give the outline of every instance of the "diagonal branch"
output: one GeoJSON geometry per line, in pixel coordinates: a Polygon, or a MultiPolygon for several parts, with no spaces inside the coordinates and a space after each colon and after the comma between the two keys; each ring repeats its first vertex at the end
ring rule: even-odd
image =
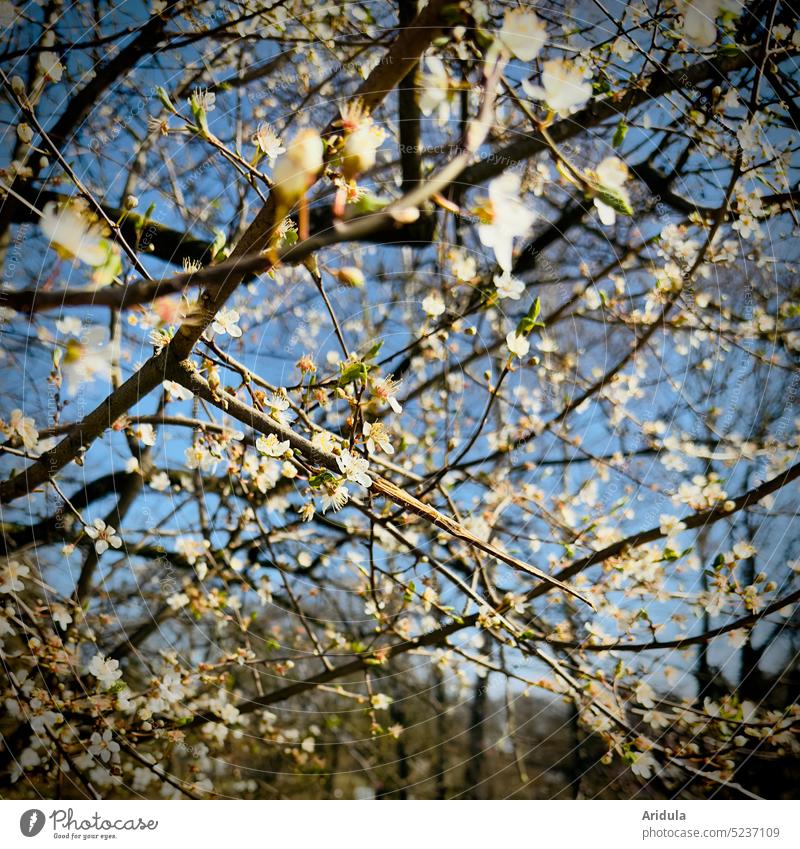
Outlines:
{"type": "MultiPolygon", "coordinates": [[[[192,363],[187,361],[178,363],[173,360],[168,369],[168,376],[211,404],[221,409],[258,432],[266,435],[273,434],[281,440],[288,441],[292,449],[307,461],[337,474],[341,474],[336,456],[321,450],[304,437],[260,411],[243,403],[233,396],[227,395],[223,398],[214,392],[192,363]]],[[[515,569],[538,579],[551,587],[555,587],[594,607],[589,600],[569,586],[552,578],[540,570],[499,549],[491,543],[481,539],[462,525],[378,475],[371,474],[372,480],[371,493],[383,496],[408,512],[415,514],[457,539],[494,557],[515,569]]]]}

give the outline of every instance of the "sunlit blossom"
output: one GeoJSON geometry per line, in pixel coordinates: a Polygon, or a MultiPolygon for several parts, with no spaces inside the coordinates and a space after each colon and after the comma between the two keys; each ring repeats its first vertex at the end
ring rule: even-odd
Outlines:
{"type": "Polygon", "coordinates": [[[521,181],[516,173],[508,172],[493,180],[489,185],[489,201],[480,208],[482,222],[478,228],[478,235],[483,245],[493,249],[498,264],[503,271],[510,272],[512,268],[512,251],[514,238],[527,234],[535,218],[534,213],[523,204],[519,197],[521,181]]]}

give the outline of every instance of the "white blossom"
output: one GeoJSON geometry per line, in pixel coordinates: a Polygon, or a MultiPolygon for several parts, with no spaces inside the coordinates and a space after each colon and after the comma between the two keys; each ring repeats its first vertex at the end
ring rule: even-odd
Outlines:
{"type": "Polygon", "coordinates": [[[103,689],[107,689],[113,686],[122,676],[122,672],[119,668],[119,662],[115,659],[108,659],[101,653],[96,653],[90,662],[88,668],[88,672],[96,678],[103,689]]]}
{"type": "Polygon", "coordinates": [[[254,136],[253,141],[261,152],[272,162],[281,154],[286,150],[279,137],[267,123],[261,123],[258,128],[254,136]]]}
{"type": "Polygon", "coordinates": [[[290,449],[290,443],[288,440],[280,441],[278,437],[274,434],[269,434],[266,436],[260,436],[256,441],[256,448],[263,454],[269,457],[279,458],[285,455],[290,449]]]}
{"type": "Polygon", "coordinates": [[[30,576],[30,567],[15,560],[8,560],[0,573],[0,593],[13,593],[22,592],[25,588],[22,578],[26,578],[30,576]]]}
{"type": "Polygon", "coordinates": [[[504,271],[510,273],[512,266],[512,251],[514,238],[527,234],[535,218],[535,214],[520,201],[519,196],[521,180],[518,174],[507,172],[492,181],[489,185],[489,201],[481,210],[483,222],[478,226],[478,235],[483,245],[493,249],[499,266],[504,271]]]}
{"type": "Polygon", "coordinates": [[[547,40],[547,33],[545,25],[534,12],[523,9],[506,10],[503,26],[499,36],[499,40],[507,50],[519,60],[528,62],[536,58],[547,40]]]}
{"type": "Polygon", "coordinates": [[[496,289],[498,297],[504,299],[518,300],[525,290],[525,286],[524,282],[512,276],[510,272],[505,271],[500,275],[496,275],[493,279],[496,289]]]}
{"type": "Polygon", "coordinates": [[[120,746],[113,738],[113,734],[110,729],[106,729],[101,735],[99,732],[93,732],[90,740],[89,753],[95,757],[99,757],[103,763],[108,763],[120,750],[120,746]]]}
{"type": "Polygon", "coordinates": [[[511,354],[521,359],[525,357],[529,352],[530,348],[530,343],[524,335],[518,334],[515,330],[506,335],[506,341],[507,347],[511,354]]]}
{"type": "Polygon", "coordinates": [[[579,109],[588,101],[592,94],[592,84],[585,79],[584,71],[576,64],[564,59],[552,59],[544,62],[540,86],[531,85],[528,81],[523,81],[523,89],[530,98],[545,102],[549,109],[561,116],[566,117],[579,109]]]}
{"type": "Polygon", "coordinates": [[[446,308],[443,300],[437,291],[432,293],[425,297],[421,304],[424,312],[431,317],[435,318],[443,314],[446,308]]]}
{"type": "Polygon", "coordinates": [[[242,331],[238,324],[240,316],[236,310],[223,308],[217,314],[212,324],[212,328],[216,334],[224,335],[226,334],[234,338],[238,338],[242,336],[242,331]]]}
{"type": "Polygon", "coordinates": [[[347,449],[343,449],[341,453],[337,458],[337,463],[341,471],[345,476],[347,480],[368,488],[372,485],[372,480],[367,473],[369,466],[368,460],[352,452],[347,449]]]}
{"type": "Polygon", "coordinates": [[[106,524],[104,520],[98,518],[93,521],[92,525],[86,526],[84,530],[87,536],[94,541],[94,547],[97,554],[101,555],[111,547],[117,549],[121,547],[122,541],[113,527],[106,524]]]}

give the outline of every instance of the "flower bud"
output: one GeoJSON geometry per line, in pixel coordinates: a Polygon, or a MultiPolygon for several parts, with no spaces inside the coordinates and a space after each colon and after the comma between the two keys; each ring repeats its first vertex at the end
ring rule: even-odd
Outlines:
{"type": "Polygon", "coordinates": [[[346,286],[352,288],[359,288],[363,286],[365,281],[364,273],[358,268],[354,266],[348,266],[338,269],[335,274],[337,281],[346,286]]]}
{"type": "Polygon", "coordinates": [[[377,150],[383,142],[384,134],[383,130],[373,124],[365,122],[346,136],[342,150],[341,163],[342,173],[347,180],[351,180],[360,174],[366,172],[375,164],[377,150]]]}
{"type": "Polygon", "coordinates": [[[312,129],[306,129],[297,134],[289,144],[285,153],[280,156],[276,162],[273,173],[275,183],[274,190],[284,203],[292,204],[299,200],[322,168],[323,164],[323,143],[318,133],[312,129]]]}

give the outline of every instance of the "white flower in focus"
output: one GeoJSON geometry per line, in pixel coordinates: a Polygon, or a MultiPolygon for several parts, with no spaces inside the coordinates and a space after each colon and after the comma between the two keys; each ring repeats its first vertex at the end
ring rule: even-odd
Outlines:
{"type": "Polygon", "coordinates": [[[387,403],[396,414],[402,413],[402,407],[395,397],[400,385],[399,381],[395,381],[391,377],[376,379],[372,385],[372,392],[375,397],[387,403]]]}
{"type": "Polygon", "coordinates": [[[333,487],[324,487],[321,496],[323,513],[326,513],[330,507],[335,511],[340,510],[349,500],[349,492],[345,485],[340,485],[333,487]]]}
{"type": "Polygon", "coordinates": [[[241,316],[236,310],[223,308],[218,312],[212,325],[214,332],[220,335],[227,334],[234,338],[238,338],[242,336],[242,331],[237,322],[241,316]]]}
{"type": "Polygon", "coordinates": [[[98,653],[92,659],[88,667],[88,672],[96,678],[102,688],[107,689],[114,685],[114,683],[122,677],[122,673],[119,669],[119,662],[114,659],[106,659],[102,653],[98,653]]]}
{"type": "Polygon", "coordinates": [[[394,448],[391,443],[385,426],[380,422],[369,423],[365,422],[363,426],[363,433],[366,438],[366,445],[369,453],[374,454],[380,450],[387,454],[394,454],[394,448]]]}
{"type": "Polygon", "coordinates": [[[512,276],[509,271],[504,271],[502,275],[496,276],[493,279],[497,292],[499,298],[504,299],[518,300],[526,288],[524,282],[512,276]]]}
{"type": "Polygon", "coordinates": [[[524,335],[518,335],[515,331],[511,331],[506,337],[507,346],[511,354],[516,356],[521,359],[527,355],[530,349],[530,343],[524,335]]]}
{"type": "Polygon", "coordinates": [[[199,469],[204,472],[213,472],[220,459],[213,455],[209,450],[206,445],[199,441],[190,446],[185,449],[185,462],[188,469],[199,469]]]}
{"type": "Polygon", "coordinates": [[[552,59],[544,62],[540,86],[531,85],[528,81],[523,81],[522,86],[527,95],[535,100],[544,101],[551,110],[564,118],[581,108],[592,96],[592,84],[585,79],[582,69],[574,63],[561,59],[552,59]]]}
{"type": "Polygon", "coordinates": [[[791,33],[791,29],[787,25],[783,24],[780,24],[773,27],[772,32],[773,36],[776,41],[784,41],[788,38],[791,33]]]}
{"type": "Polygon", "coordinates": [[[256,448],[263,454],[270,457],[279,458],[283,456],[290,448],[290,442],[287,440],[281,442],[275,434],[270,434],[265,437],[263,435],[256,440],[256,448]]]}
{"type": "Polygon", "coordinates": [[[253,138],[253,142],[262,154],[266,156],[272,163],[278,156],[286,151],[279,137],[267,123],[261,123],[258,128],[256,133],[253,138]]]}
{"type": "Polygon", "coordinates": [[[446,308],[443,300],[438,292],[433,292],[424,298],[421,305],[424,312],[431,317],[435,318],[443,314],[446,308]]]}
{"type": "Polygon", "coordinates": [[[523,9],[506,10],[502,31],[499,34],[499,40],[508,51],[521,61],[532,61],[539,53],[547,40],[547,33],[545,25],[534,12],[523,9]]]}
{"type": "Polygon", "coordinates": [[[110,546],[117,550],[122,546],[122,541],[113,527],[107,524],[100,518],[94,520],[92,526],[86,526],[84,530],[87,536],[94,541],[94,547],[97,554],[102,555],[110,546]]]}
{"type": "Polygon", "coordinates": [[[518,174],[508,172],[493,180],[489,185],[489,200],[479,210],[484,223],[479,224],[478,233],[482,244],[493,249],[499,266],[504,271],[511,272],[513,239],[527,233],[536,217],[519,199],[521,180],[518,174]]]}
{"type": "Polygon", "coordinates": [[[270,414],[272,418],[281,423],[286,423],[286,416],[283,414],[290,408],[290,403],[288,397],[282,392],[273,392],[266,405],[270,408],[270,414]]]}
{"type": "Polygon", "coordinates": [[[111,760],[112,756],[117,754],[120,750],[120,745],[113,740],[113,734],[110,729],[106,729],[102,735],[98,732],[93,732],[90,739],[89,753],[96,758],[99,757],[103,763],[107,763],[111,760]]]}
{"type": "Polygon", "coordinates": [[[345,476],[347,480],[359,484],[368,489],[372,484],[372,480],[367,473],[369,466],[369,460],[349,451],[345,448],[337,459],[337,463],[341,471],[345,476]]]}

